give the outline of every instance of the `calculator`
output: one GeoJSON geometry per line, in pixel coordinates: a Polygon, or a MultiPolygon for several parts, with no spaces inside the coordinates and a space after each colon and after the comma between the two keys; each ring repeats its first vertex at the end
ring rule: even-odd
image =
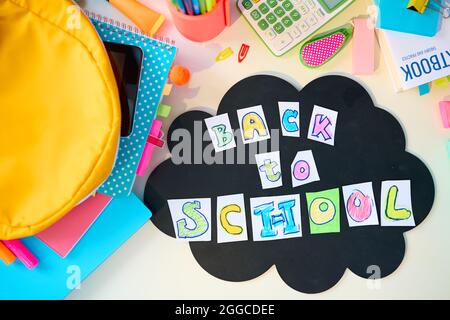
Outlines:
{"type": "Polygon", "coordinates": [[[351,4],[355,0],[237,0],[237,5],[243,15],[267,46],[275,56],[281,56],[314,33],[318,29],[351,4]]]}

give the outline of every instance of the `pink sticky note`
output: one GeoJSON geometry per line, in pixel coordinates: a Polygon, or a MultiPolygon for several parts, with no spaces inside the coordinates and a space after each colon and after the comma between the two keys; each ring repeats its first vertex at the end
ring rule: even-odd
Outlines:
{"type": "Polygon", "coordinates": [[[90,197],[74,208],[60,220],[50,227],[36,235],[36,236],[59,255],[64,258],[66,257],[79,241],[101,213],[107,206],[111,200],[111,197],[103,194],[97,193],[96,195],[90,197]]]}
{"type": "Polygon", "coordinates": [[[450,128],[450,101],[440,101],[439,104],[441,116],[444,128],[450,128]]]}
{"type": "Polygon", "coordinates": [[[358,75],[365,75],[373,73],[375,69],[375,31],[373,27],[372,28],[368,18],[355,18],[354,21],[353,52],[353,74],[358,75]]]}

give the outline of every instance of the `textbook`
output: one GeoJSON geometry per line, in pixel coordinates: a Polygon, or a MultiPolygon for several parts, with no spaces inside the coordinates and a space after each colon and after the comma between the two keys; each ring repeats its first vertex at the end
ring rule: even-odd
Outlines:
{"type": "Polygon", "coordinates": [[[388,30],[378,30],[378,36],[380,45],[397,92],[410,89],[446,76],[450,75],[450,20],[443,19],[440,31],[433,37],[428,37],[404,33],[388,30]]]}

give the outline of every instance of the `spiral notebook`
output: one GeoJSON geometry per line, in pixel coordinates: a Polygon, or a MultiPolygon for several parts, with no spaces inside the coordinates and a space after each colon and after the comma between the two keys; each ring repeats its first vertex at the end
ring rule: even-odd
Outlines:
{"type": "Polygon", "coordinates": [[[110,57],[119,88],[122,111],[122,127],[118,153],[112,173],[97,191],[113,197],[127,196],[131,193],[137,170],[152,123],[156,116],[158,106],[161,100],[164,87],[176,53],[176,48],[171,40],[163,38],[151,38],[144,34],[137,28],[84,9],[85,14],[90,18],[104,43],[110,57]]]}

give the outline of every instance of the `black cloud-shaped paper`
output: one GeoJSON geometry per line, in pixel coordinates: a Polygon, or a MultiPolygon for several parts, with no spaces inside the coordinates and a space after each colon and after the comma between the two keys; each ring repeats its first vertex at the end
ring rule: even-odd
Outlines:
{"type": "MultiPolygon", "coordinates": [[[[349,227],[341,194],[341,233],[310,235],[305,193],[330,189],[358,183],[372,181],[377,208],[380,215],[380,203],[381,181],[386,180],[411,180],[412,206],[416,225],[420,224],[427,216],[433,204],[435,191],[432,177],[426,166],[415,156],[405,151],[405,137],[399,122],[389,113],[375,106],[367,91],[355,81],[341,76],[328,76],[316,79],[304,87],[300,92],[288,82],[273,76],[259,75],[247,78],[237,83],[225,94],[218,108],[218,114],[228,113],[233,129],[239,129],[236,109],[259,105],[263,106],[269,129],[280,129],[278,101],[300,101],[301,138],[280,137],[280,154],[284,186],[278,188],[262,190],[256,164],[176,165],[169,159],[160,164],[149,177],[145,191],[145,203],[153,212],[152,222],[166,234],[175,237],[167,200],[172,199],[212,197],[212,242],[189,242],[191,251],[199,264],[213,276],[229,281],[245,281],[259,276],[275,265],[280,276],[291,288],[306,293],[316,293],[329,289],[338,282],[347,268],[361,277],[368,278],[373,275],[373,266],[378,266],[383,278],[397,269],[403,259],[405,251],[404,233],[412,227],[383,227],[379,226],[349,227]],[[303,237],[282,240],[254,242],[251,238],[251,223],[249,199],[253,197],[286,195],[300,193],[301,204],[303,237]],[[217,196],[244,192],[246,207],[249,241],[218,244],[215,213],[217,196]],[[307,131],[314,104],[339,111],[334,147],[306,139],[307,131]],[[290,166],[297,152],[312,149],[321,180],[293,189],[290,180],[290,166]]],[[[194,133],[194,121],[201,121],[212,115],[204,112],[192,111],[180,115],[172,124],[168,134],[168,144],[170,151],[177,142],[169,139],[176,128],[184,128],[194,133]]],[[[202,130],[206,132],[206,127],[202,121],[202,130]]],[[[211,142],[203,142],[204,149],[211,142]]],[[[190,155],[194,158],[194,146],[190,155]]]]}

